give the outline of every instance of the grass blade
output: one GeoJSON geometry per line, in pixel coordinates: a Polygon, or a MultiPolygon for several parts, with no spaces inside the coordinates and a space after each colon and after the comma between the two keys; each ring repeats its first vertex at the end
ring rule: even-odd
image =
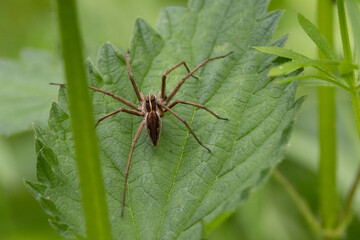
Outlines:
{"type": "Polygon", "coordinates": [[[80,32],[78,26],[76,7],[76,0],[58,0],[58,13],[65,70],[69,96],[69,104],[72,121],[72,129],[74,136],[75,143],[77,164],[80,177],[81,197],[83,204],[83,208],[85,215],[87,239],[102,240],[111,239],[110,228],[106,203],[98,150],[94,128],[94,120],[91,101],[88,94],[87,81],[82,51],[80,32]]]}

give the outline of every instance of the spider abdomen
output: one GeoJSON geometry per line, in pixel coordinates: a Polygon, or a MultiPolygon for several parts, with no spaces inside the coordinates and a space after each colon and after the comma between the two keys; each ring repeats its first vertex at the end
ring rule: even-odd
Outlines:
{"type": "Polygon", "coordinates": [[[150,112],[146,114],[145,119],[145,123],[147,132],[152,144],[156,147],[158,143],[160,138],[161,130],[161,119],[158,113],[154,111],[150,111],[150,112]]]}

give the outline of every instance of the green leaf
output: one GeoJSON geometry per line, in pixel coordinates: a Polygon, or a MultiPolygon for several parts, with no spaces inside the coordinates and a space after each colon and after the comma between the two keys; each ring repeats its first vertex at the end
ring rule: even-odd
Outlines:
{"type": "Polygon", "coordinates": [[[334,51],[323,35],[320,33],[316,26],[312,23],[306,18],[302,14],[298,13],[298,19],[301,26],[307,34],[319,48],[325,55],[327,58],[335,60],[337,59],[336,55],[334,51]]]}
{"type": "MultiPolygon", "coordinates": [[[[161,74],[184,59],[191,70],[208,57],[220,56],[234,50],[234,54],[226,58],[208,63],[205,67],[196,72],[197,79],[189,78],[174,98],[202,104],[230,121],[218,120],[202,109],[178,105],[172,109],[185,119],[202,142],[211,149],[211,154],[200,146],[182,123],[167,112],[162,120],[163,128],[158,147],[152,146],[144,130],[141,135],[134,152],[131,165],[124,218],[121,218],[122,194],[125,170],[132,140],[143,118],[121,113],[104,120],[96,129],[98,135],[101,161],[113,239],[199,239],[229,212],[233,212],[241,202],[246,200],[253,190],[266,180],[272,168],[282,159],[294,116],[301,102],[294,100],[297,83],[275,85],[270,83],[274,78],[267,78],[267,73],[274,65],[275,56],[268,56],[253,50],[252,45],[269,45],[281,12],[266,13],[268,1],[192,0],[187,8],[171,7],[162,11],[158,23],[157,32],[142,20],[136,22],[130,46],[130,62],[136,82],[141,92],[158,94],[161,84],[161,74]]],[[[68,111],[66,88],[60,88],[58,104],[54,103],[50,113],[49,128],[35,126],[38,153],[38,181],[47,189],[31,187],[32,191],[52,202],[43,205],[50,213],[51,222],[62,235],[73,238],[80,237],[85,238],[84,216],[82,211],[78,176],[76,168],[73,138],[68,111]]],[[[138,104],[128,76],[123,54],[107,43],[100,48],[95,66],[89,61],[87,65],[90,84],[121,96],[138,104]]],[[[124,105],[104,94],[92,92],[95,118],[100,117],[124,105]]],[[[167,94],[171,91],[187,72],[184,68],[177,68],[167,79],[167,94]]],[[[283,38],[272,45],[281,47],[287,38],[283,38]]]]}
{"type": "Polygon", "coordinates": [[[306,60],[300,61],[302,60],[287,62],[285,63],[275,67],[270,70],[269,75],[270,76],[277,76],[290,73],[300,68],[307,67],[321,68],[325,68],[327,69],[332,67],[333,68],[337,67],[339,64],[339,62],[328,60],[316,60],[308,59],[310,60],[306,60]]]}
{"type": "Polygon", "coordinates": [[[268,46],[264,46],[266,47],[253,47],[257,50],[264,53],[275,55],[281,57],[287,58],[293,60],[297,60],[302,61],[311,60],[311,59],[299,53],[295,52],[291,50],[278,47],[268,46]]]}
{"type": "Polygon", "coordinates": [[[57,82],[62,81],[61,66],[59,59],[48,52],[27,49],[21,52],[21,56],[19,61],[1,59],[0,62],[0,125],[0,135],[12,135],[26,130],[30,130],[32,122],[46,123],[50,106],[49,102],[56,97],[57,89],[49,85],[50,82],[57,82]]]}
{"type": "MultiPolygon", "coordinates": [[[[327,82],[331,84],[330,86],[338,86],[346,90],[349,90],[349,88],[340,82],[336,79],[335,79],[321,75],[305,75],[301,76],[297,76],[289,77],[279,80],[275,81],[275,83],[279,84],[288,83],[299,80],[310,79],[316,79],[320,80],[324,82],[327,82]]],[[[314,84],[317,86],[327,86],[330,84],[323,85],[325,84],[314,84]]]]}

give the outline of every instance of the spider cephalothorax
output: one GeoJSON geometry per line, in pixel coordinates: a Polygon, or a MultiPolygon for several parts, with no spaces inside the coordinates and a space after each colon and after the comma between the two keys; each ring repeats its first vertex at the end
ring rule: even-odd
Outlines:
{"type": "MultiPolygon", "coordinates": [[[[193,74],[200,68],[210,61],[217,59],[224,58],[233,53],[231,52],[225,55],[211,58],[205,60],[191,71],[189,69],[185,62],[183,61],[166,71],[162,76],[161,90],[157,99],[154,94],[148,94],[145,98],[142,93],[140,93],[134,79],[131,69],[128,55],[129,51],[124,53],[129,77],[140,105],[139,106],[119,96],[109,92],[90,86],[88,87],[93,90],[110,96],[133,109],[124,108],[120,108],[102,117],[96,122],[96,126],[105,119],[117,113],[124,112],[143,117],[143,120],[140,124],[132,143],[127,165],[125,172],[123,196],[122,217],[124,212],[126,195],[126,188],[130,165],[136,142],[139,138],[144,125],[151,142],[154,146],[158,145],[162,128],[161,123],[161,118],[164,117],[164,113],[168,112],[184,123],[197,142],[203,147],[211,153],[210,149],[203,145],[196,135],[192,130],[185,120],[173,111],[171,108],[180,103],[201,108],[207,111],[217,118],[223,120],[229,120],[226,118],[221,118],[209,109],[202,105],[182,100],[176,100],[170,103],[172,99],[187,79],[191,77],[196,78],[193,74]],[[166,77],[175,69],[183,64],[188,73],[188,74],[183,77],[173,91],[169,95],[165,95],[166,81],[166,77]]],[[[55,85],[65,85],[63,84],[52,84],[55,85]]]]}

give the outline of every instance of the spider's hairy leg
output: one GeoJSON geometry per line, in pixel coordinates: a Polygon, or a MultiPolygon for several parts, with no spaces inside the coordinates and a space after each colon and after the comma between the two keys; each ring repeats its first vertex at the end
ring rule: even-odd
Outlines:
{"type": "Polygon", "coordinates": [[[185,120],[180,116],[173,111],[167,106],[163,104],[162,107],[163,107],[168,111],[174,116],[182,122],[183,122],[186,127],[187,127],[190,132],[194,137],[199,144],[203,147],[210,152],[212,151],[207,147],[201,143],[201,142],[196,135],[192,130],[185,120]]]}
{"type": "Polygon", "coordinates": [[[128,106],[137,110],[141,110],[141,108],[133,103],[115,94],[105,91],[101,89],[96,88],[91,86],[89,86],[90,89],[95,91],[100,92],[104,94],[108,95],[117,100],[123,103],[128,106]]]}
{"type": "Polygon", "coordinates": [[[179,103],[187,105],[189,105],[193,106],[198,107],[205,110],[217,118],[221,120],[229,120],[228,118],[224,118],[220,117],[212,111],[203,105],[198,104],[190,102],[189,102],[182,100],[176,100],[169,105],[167,106],[170,108],[174,107],[175,105],[179,103]]]}
{"type": "Polygon", "coordinates": [[[125,203],[126,195],[126,190],[128,177],[129,173],[130,165],[132,157],[135,147],[135,145],[139,138],[141,134],[141,132],[145,124],[145,120],[143,120],[140,124],[135,136],[132,142],[131,148],[128,160],[127,166],[125,171],[124,182],[123,199],[121,216],[122,218],[124,214],[125,203]]]}
{"type": "MultiPolygon", "coordinates": [[[[133,103],[117,95],[101,89],[95,87],[89,86],[88,87],[88,88],[94,91],[100,92],[109,96],[110,96],[115,99],[132,108],[136,110],[142,111],[141,110],[141,108],[133,103]]],[[[50,83],[50,85],[66,86],[66,84],[60,83],[50,83]]]]}
{"type": "Polygon", "coordinates": [[[137,86],[133,75],[131,69],[129,58],[129,51],[130,53],[129,48],[125,53],[124,55],[125,57],[127,68],[128,74],[132,84],[137,97],[139,102],[143,101],[142,100],[141,95],[140,97],[140,93],[137,86]]]}
{"type": "MultiPolygon", "coordinates": [[[[163,99],[165,99],[165,94],[166,82],[166,78],[171,72],[183,64],[189,74],[190,72],[190,71],[185,61],[181,61],[181,62],[177,64],[165,72],[162,76],[162,80],[161,91],[159,97],[163,99]]],[[[198,77],[191,75],[193,78],[198,79],[198,77]]]]}
{"type": "Polygon", "coordinates": [[[133,110],[124,108],[120,108],[110,113],[105,115],[98,120],[95,125],[95,127],[102,121],[107,118],[113,115],[118,113],[123,112],[130,114],[139,116],[143,116],[144,114],[141,112],[140,112],[133,110]]]}
{"type": "Polygon", "coordinates": [[[213,60],[224,58],[232,54],[234,52],[229,52],[228,54],[221,56],[210,58],[205,60],[194,69],[190,72],[182,79],[171,93],[167,98],[165,101],[166,101],[166,104],[168,104],[178,91],[187,79],[191,76],[199,69],[205,65],[209,62],[213,60]]]}

